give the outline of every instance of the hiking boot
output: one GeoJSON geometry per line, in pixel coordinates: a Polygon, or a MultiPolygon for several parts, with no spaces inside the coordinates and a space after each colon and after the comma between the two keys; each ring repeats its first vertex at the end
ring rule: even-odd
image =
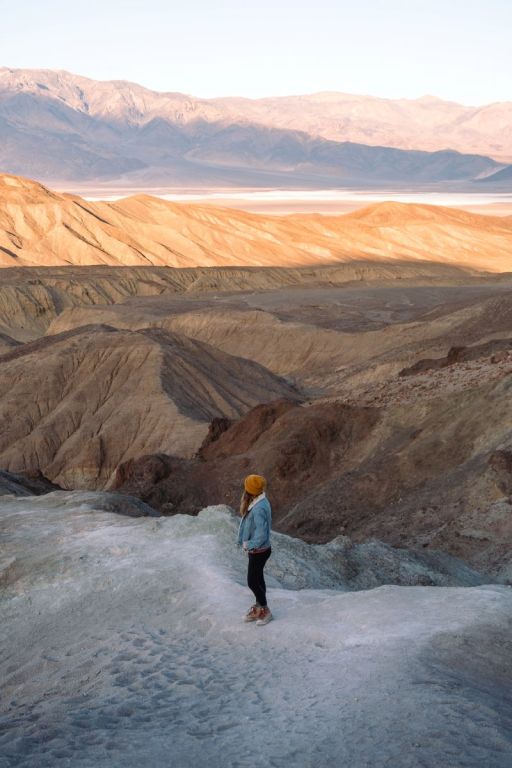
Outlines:
{"type": "Polygon", "coordinates": [[[260,615],[261,607],[257,604],[253,604],[244,617],[244,621],[248,622],[257,620],[260,615]]]}
{"type": "Polygon", "coordinates": [[[263,607],[259,609],[259,614],[256,621],[256,625],[261,626],[268,624],[272,619],[272,613],[268,607],[263,607]]]}

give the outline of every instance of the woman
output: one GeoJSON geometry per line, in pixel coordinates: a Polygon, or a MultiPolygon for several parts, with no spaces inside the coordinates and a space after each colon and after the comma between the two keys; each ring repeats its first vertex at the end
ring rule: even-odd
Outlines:
{"type": "Polygon", "coordinates": [[[265,493],[266,481],[264,477],[257,475],[248,475],[244,481],[244,492],[241,499],[240,510],[241,519],[238,535],[238,543],[242,546],[248,557],[248,565],[247,582],[249,587],[254,594],[256,601],[244,617],[244,621],[255,621],[257,625],[265,625],[272,619],[272,615],[268,607],[266,597],[266,587],[263,572],[266,563],[271,554],[270,538],[271,524],[271,507],[265,493]]]}

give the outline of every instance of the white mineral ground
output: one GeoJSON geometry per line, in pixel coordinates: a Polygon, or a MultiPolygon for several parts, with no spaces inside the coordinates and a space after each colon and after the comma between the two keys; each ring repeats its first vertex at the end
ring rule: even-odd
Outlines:
{"type": "MultiPolygon", "coordinates": [[[[59,492],[36,498],[4,497],[0,505],[2,549],[0,749],[0,768],[110,768],[231,766],[240,768],[332,766],[414,768],[509,768],[512,763],[511,649],[512,590],[507,586],[481,585],[477,574],[445,555],[416,556],[375,543],[352,547],[345,538],[317,547],[277,534],[268,570],[269,601],[276,619],[264,628],[241,621],[251,599],[244,583],[246,560],[234,544],[237,521],[226,507],[209,507],[196,518],[179,515],[172,518],[126,517],[108,512],[108,494],[59,492]],[[396,586],[428,583],[478,586],[396,586]]],[[[142,509],[142,502],[125,502],[142,509]]]]}

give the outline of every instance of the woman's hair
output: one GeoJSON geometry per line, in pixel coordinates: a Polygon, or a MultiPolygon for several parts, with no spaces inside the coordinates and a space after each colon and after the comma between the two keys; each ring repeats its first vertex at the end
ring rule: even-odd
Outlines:
{"type": "Polygon", "coordinates": [[[241,497],[240,506],[240,516],[243,517],[247,514],[249,505],[254,497],[253,495],[244,490],[241,497]]]}

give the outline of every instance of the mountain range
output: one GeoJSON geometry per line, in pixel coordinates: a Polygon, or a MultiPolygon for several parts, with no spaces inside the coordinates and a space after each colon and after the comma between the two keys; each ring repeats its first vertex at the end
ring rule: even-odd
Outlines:
{"type": "Polygon", "coordinates": [[[459,189],[473,188],[480,180],[504,189],[510,188],[512,103],[493,104],[483,107],[468,107],[430,97],[413,100],[390,100],[334,93],[251,100],[242,98],[202,99],[179,93],[159,93],[126,81],[99,82],[62,71],[0,69],[0,170],[67,186],[83,182],[113,183],[121,187],[228,187],[232,186],[306,188],[353,186],[361,187],[454,185],[459,189]]]}

